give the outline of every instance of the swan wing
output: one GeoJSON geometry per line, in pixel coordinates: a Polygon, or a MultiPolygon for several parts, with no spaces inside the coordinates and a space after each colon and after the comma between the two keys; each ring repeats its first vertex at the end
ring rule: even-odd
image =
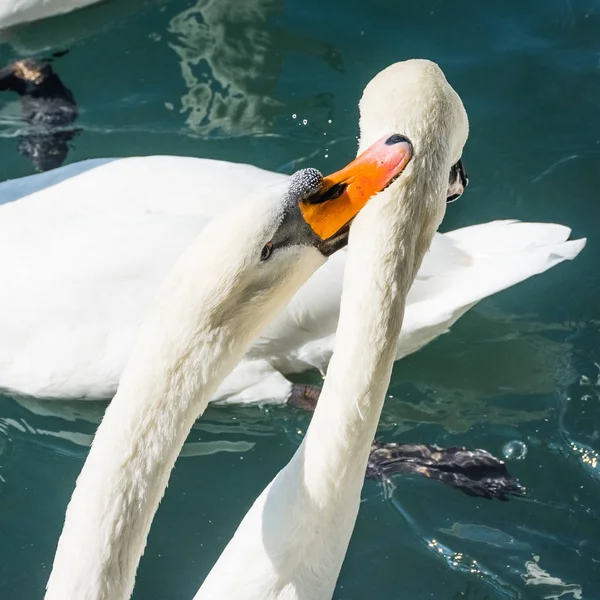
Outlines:
{"type": "MultiPolygon", "coordinates": [[[[586,239],[569,240],[570,228],[561,225],[542,223],[527,223],[507,220],[490,222],[436,235],[407,298],[405,318],[398,346],[397,359],[415,351],[447,331],[466,312],[480,300],[547,270],[563,261],[574,259],[585,246],[586,239]]],[[[254,347],[270,348],[273,352],[271,362],[284,373],[316,368],[323,371],[333,353],[346,254],[342,250],[319,270],[295,296],[283,315],[266,332],[254,347]]]]}
{"type": "Polygon", "coordinates": [[[52,2],[41,0],[4,0],[0,4],[0,29],[11,27],[18,24],[37,20],[72,11],[100,1],[101,0],[59,0],[52,2]]]}
{"type": "Polygon", "coordinates": [[[154,293],[178,257],[208,221],[200,216],[146,215],[94,216],[57,214],[27,219],[13,230],[0,218],[0,278],[5,284],[0,299],[0,389],[27,395],[46,397],[112,397],[133,342],[136,330],[154,293]]]}
{"type": "Polygon", "coordinates": [[[467,311],[478,302],[489,296],[545,271],[566,260],[573,260],[585,246],[586,239],[569,240],[571,229],[557,224],[523,222],[506,220],[476,225],[437,235],[408,296],[405,321],[398,348],[397,359],[413,352],[446,331],[467,311]]]}
{"type": "Polygon", "coordinates": [[[31,216],[46,214],[144,214],[150,212],[162,214],[198,214],[209,217],[219,214],[256,190],[285,180],[287,176],[245,164],[214,160],[171,156],[90,159],[42,173],[0,183],[0,224],[12,213],[17,223],[31,216]]]}
{"type": "Polygon", "coordinates": [[[0,297],[0,389],[27,395],[49,397],[111,397],[114,393],[141,318],[160,283],[180,255],[211,217],[255,190],[288,177],[247,165],[204,159],[159,157],[88,160],[45,173],[0,184],[0,278],[6,285],[0,297]]]}
{"type": "MultiPolygon", "coordinates": [[[[177,258],[209,219],[261,186],[275,184],[287,177],[248,165],[205,159],[160,156],[117,159],[94,159],[0,185],[0,279],[8,283],[0,301],[0,389],[39,397],[110,397],[114,393],[139,324],[150,299],[177,258]]],[[[464,313],[481,299],[578,255],[586,240],[567,241],[571,230],[561,225],[497,221],[436,235],[408,297],[405,322],[398,346],[398,358],[413,352],[446,331],[464,313]]],[[[267,398],[284,402],[290,384],[278,374],[326,368],[334,348],[346,254],[343,250],[331,258],[294,297],[288,307],[251,348],[246,363],[232,373],[217,396],[222,401],[228,396],[244,402],[267,398]]]]}

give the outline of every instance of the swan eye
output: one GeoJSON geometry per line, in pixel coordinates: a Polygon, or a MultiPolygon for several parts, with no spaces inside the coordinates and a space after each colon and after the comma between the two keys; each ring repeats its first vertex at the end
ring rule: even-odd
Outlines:
{"type": "Polygon", "coordinates": [[[273,249],[273,244],[272,242],[268,242],[262,249],[260,257],[261,261],[266,261],[271,256],[273,249]]]}

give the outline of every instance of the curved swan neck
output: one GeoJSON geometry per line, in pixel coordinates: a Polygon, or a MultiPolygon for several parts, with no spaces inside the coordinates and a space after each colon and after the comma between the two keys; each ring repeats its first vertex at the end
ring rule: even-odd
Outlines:
{"type": "Polygon", "coordinates": [[[377,198],[365,208],[353,226],[348,254],[335,351],[329,366],[319,403],[304,441],[303,471],[307,491],[320,506],[335,502],[329,496],[336,493],[348,494],[361,489],[370,447],[375,435],[390,379],[404,313],[406,297],[443,214],[443,203],[438,216],[427,209],[428,196],[440,196],[434,181],[425,187],[419,182],[409,179],[397,194],[390,192],[386,198],[377,198]]]}
{"type": "Polygon", "coordinates": [[[288,279],[276,282],[276,291],[257,300],[251,311],[242,305],[234,292],[237,268],[215,268],[214,261],[208,258],[210,268],[202,269],[213,243],[203,234],[180,259],[159,294],[153,310],[143,324],[117,393],[111,403],[99,428],[69,504],[46,593],[46,600],[125,600],[132,594],[137,566],[144,550],[152,519],[158,507],[177,457],[195,420],[204,410],[220,383],[239,361],[262,327],[288,302],[292,295],[324,259],[316,251],[290,269],[288,279]]]}
{"type": "Polygon", "coordinates": [[[409,178],[403,187],[394,186],[370,201],[354,221],[351,231],[335,350],[318,404],[304,440],[292,459],[257,499],[197,594],[195,600],[225,599],[242,597],[246,600],[310,600],[331,598],[356,519],[369,452],[389,382],[407,294],[444,211],[443,191],[444,177],[436,181],[434,175],[431,190],[409,178]],[[437,209],[427,210],[429,202],[420,203],[424,193],[426,201],[437,197],[437,209]],[[238,566],[249,561],[242,570],[238,566]]]}
{"type": "MultiPolygon", "coordinates": [[[[209,330],[206,323],[191,323],[195,332],[181,339],[178,345],[166,335],[170,327],[161,328],[159,323],[176,319],[176,311],[182,307],[170,306],[159,319],[156,315],[142,333],[117,392],[102,421],[68,507],[63,532],[60,538],[45,600],[73,598],[84,600],[118,600],[129,598],[133,590],[136,569],[145,546],[152,519],[160,501],[179,452],[194,421],[206,406],[228,364],[238,361],[246,349],[245,339],[236,339],[227,328],[209,330]],[[204,343],[193,343],[204,336],[204,343]]],[[[176,331],[184,330],[179,322],[176,331]]]]}

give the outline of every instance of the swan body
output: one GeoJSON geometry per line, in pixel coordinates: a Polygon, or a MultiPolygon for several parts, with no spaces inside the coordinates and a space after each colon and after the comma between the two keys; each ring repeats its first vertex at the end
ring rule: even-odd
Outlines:
{"type": "MultiPolygon", "coordinates": [[[[263,187],[287,182],[288,176],[247,165],[204,159],[156,156],[119,159],[94,159],[0,184],[0,257],[0,277],[9,293],[0,295],[0,389],[14,395],[47,398],[110,398],[114,395],[142,319],[158,287],[179,257],[209,221],[263,187]]],[[[415,351],[448,330],[475,302],[578,255],[586,240],[568,241],[570,230],[562,225],[497,221],[436,235],[407,298],[404,325],[398,341],[397,359],[415,351]]],[[[334,348],[346,254],[344,249],[329,259],[294,297],[281,316],[269,326],[215,393],[213,400],[224,402],[286,402],[292,387],[285,374],[314,369],[325,370],[334,348]]]]}
{"type": "Polygon", "coordinates": [[[11,27],[22,23],[39,20],[53,16],[69,12],[102,1],[100,0],[3,0],[0,4],[0,29],[11,27]]]}

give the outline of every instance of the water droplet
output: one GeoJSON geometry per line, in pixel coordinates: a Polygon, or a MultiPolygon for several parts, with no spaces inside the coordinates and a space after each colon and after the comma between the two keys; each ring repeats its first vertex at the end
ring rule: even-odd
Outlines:
{"type": "Polygon", "coordinates": [[[292,114],[292,118],[295,119],[297,118],[297,114],[293,113],[295,114],[292,114]]]}
{"type": "Polygon", "coordinates": [[[527,446],[523,442],[516,440],[509,442],[504,446],[502,451],[504,457],[508,460],[520,460],[524,459],[526,455],[528,450],[527,446]]]}
{"type": "Polygon", "coordinates": [[[303,119],[302,123],[304,124],[302,125],[307,125],[308,122],[307,119],[303,119]]]}
{"type": "Polygon", "coordinates": [[[328,123],[331,124],[332,122],[331,118],[330,120],[329,118],[328,123]]]}

